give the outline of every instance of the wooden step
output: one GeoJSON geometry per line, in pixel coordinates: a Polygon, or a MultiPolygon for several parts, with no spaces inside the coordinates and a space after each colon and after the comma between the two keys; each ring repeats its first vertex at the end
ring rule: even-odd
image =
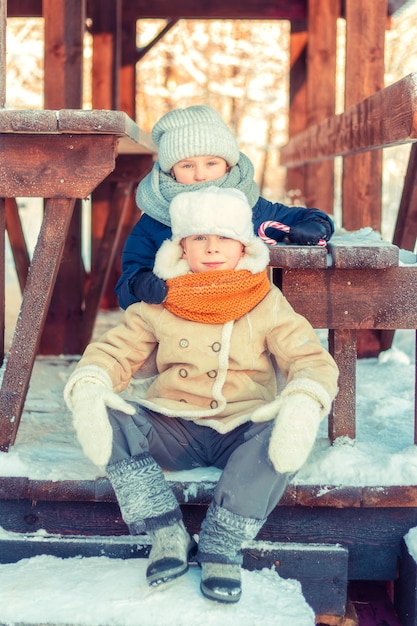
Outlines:
{"type": "MultiPolygon", "coordinates": [[[[254,541],[244,545],[244,568],[250,571],[266,569],[276,571],[283,579],[294,579],[299,581],[306,601],[313,609],[315,614],[341,616],[345,615],[348,578],[348,550],[337,544],[323,544],[279,543],[264,541],[254,541]]],[[[135,538],[131,536],[71,536],[53,535],[42,532],[24,534],[2,531],[0,535],[0,564],[13,563],[22,559],[42,555],[47,555],[65,558],[102,556],[121,559],[146,558],[149,554],[151,542],[147,535],[141,535],[135,538]]]]}

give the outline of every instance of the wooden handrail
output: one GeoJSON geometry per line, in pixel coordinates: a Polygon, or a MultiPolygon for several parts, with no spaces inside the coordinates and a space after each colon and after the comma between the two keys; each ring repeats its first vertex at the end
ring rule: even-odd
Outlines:
{"type": "Polygon", "coordinates": [[[281,164],[287,167],[294,167],[309,163],[333,158],[337,156],[346,156],[377,149],[417,141],[417,71],[370,96],[361,102],[350,107],[343,113],[324,120],[293,137],[280,151],[281,164]]]}

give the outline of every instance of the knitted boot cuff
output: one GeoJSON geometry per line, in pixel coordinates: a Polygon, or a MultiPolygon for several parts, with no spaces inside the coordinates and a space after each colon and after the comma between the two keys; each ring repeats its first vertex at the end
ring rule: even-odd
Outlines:
{"type": "Polygon", "coordinates": [[[254,539],[264,524],[266,520],[262,520],[240,516],[225,509],[212,502],[207,511],[206,516],[202,523],[197,558],[199,562],[211,562],[235,564],[242,564],[242,559],[241,547],[244,541],[250,541],[254,539]]]}
{"type": "Polygon", "coordinates": [[[135,535],[147,531],[174,524],[182,518],[181,512],[175,496],[167,482],[162,470],[149,453],[146,452],[128,459],[124,459],[107,467],[107,474],[116,495],[123,519],[127,525],[131,534],[135,535]]]}

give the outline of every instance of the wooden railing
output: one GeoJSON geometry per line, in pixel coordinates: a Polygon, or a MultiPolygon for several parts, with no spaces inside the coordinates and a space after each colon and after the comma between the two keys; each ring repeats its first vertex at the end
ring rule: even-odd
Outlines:
{"type": "MultiPolygon", "coordinates": [[[[354,372],[356,361],[356,332],[361,329],[381,329],[390,340],[395,329],[417,327],[414,313],[417,291],[415,267],[399,267],[393,247],[381,246],[380,250],[358,252],[355,248],[341,250],[331,241],[329,247],[333,258],[331,270],[320,274],[306,265],[302,273],[284,270],[283,287],[289,300],[319,328],[328,327],[330,331],[330,344],[341,369],[340,390],[329,425],[330,439],[344,435],[355,436],[355,393],[354,372]]],[[[290,168],[339,157],[343,157],[413,142],[393,239],[395,246],[414,251],[417,234],[417,135],[417,73],[412,73],[344,111],[313,126],[293,137],[281,150],[281,164],[290,168]]]]}
{"type": "Polygon", "coordinates": [[[381,90],[359,103],[350,107],[344,112],[308,128],[294,137],[280,150],[281,164],[287,167],[292,167],[341,156],[346,156],[377,149],[417,141],[417,73],[412,73],[396,83],[381,90]]]}

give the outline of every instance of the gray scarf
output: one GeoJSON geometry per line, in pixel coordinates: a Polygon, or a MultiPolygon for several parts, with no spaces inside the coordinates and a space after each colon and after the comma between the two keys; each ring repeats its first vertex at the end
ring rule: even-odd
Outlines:
{"type": "Polygon", "coordinates": [[[145,213],[154,219],[170,227],[169,205],[172,199],[179,193],[186,191],[193,191],[212,186],[227,188],[235,188],[241,190],[246,196],[251,207],[255,205],[259,197],[259,190],[253,178],[254,170],[252,163],[244,154],[240,152],[240,158],[238,163],[219,179],[191,185],[180,184],[172,178],[170,174],[163,172],[160,168],[158,161],[156,161],[151,171],[139,184],[136,194],[136,201],[139,208],[145,213]]]}

